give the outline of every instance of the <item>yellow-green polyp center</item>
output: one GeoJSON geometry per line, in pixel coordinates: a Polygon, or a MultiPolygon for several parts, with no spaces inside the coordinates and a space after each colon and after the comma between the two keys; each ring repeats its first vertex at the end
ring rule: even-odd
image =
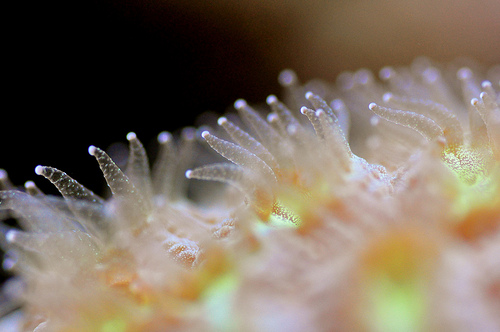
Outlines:
{"type": "Polygon", "coordinates": [[[484,149],[473,149],[462,147],[457,148],[447,148],[443,151],[442,156],[443,160],[449,169],[451,169],[458,177],[463,182],[471,185],[477,182],[481,178],[485,177],[488,172],[489,165],[491,162],[491,151],[484,149]]]}

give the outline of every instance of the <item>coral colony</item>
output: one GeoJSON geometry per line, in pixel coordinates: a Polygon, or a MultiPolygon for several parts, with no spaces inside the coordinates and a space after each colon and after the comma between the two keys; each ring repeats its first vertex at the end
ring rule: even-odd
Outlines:
{"type": "MultiPolygon", "coordinates": [[[[27,331],[340,331],[500,331],[500,66],[485,69],[473,63],[440,64],[419,57],[408,68],[383,67],[377,80],[369,70],[341,74],[334,85],[317,80],[301,84],[293,72],[285,69],[278,78],[284,90],[280,100],[272,94],[265,105],[252,107],[241,99],[234,103],[235,110],[200,129],[187,128],[177,137],[164,131],[158,135],[159,154],[151,169],[144,148],[134,133],[127,134],[130,147],[127,169],[120,169],[102,149],[92,146],[87,150],[96,160],[113,195],[108,199],[101,198],[58,169],[38,165],[34,171],[56,185],[63,198],[44,195],[30,180],[23,191],[7,188],[0,192],[2,217],[16,217],[21,228],[3,226],[4,267],[15,275],[4,288],[4,307],[21,307],[13,313],[27,331]]],[[[9,187],[6,172],[1,173],[3,187],[9,187]]]]}

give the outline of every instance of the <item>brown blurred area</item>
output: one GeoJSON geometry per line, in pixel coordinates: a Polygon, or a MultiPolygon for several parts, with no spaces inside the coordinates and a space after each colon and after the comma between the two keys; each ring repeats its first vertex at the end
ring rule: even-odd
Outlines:
{"type": "Polygon", "coordinates": [[[204,24],[240,37],[241,46],[265,59],[271,71],[277,71],[285,66],[294,68],[305,79],[316,77],[333,80],[340,71],[365,67],[377,70],[388,64],[407,65],[415,56],[424,55],[440,61],[449,61],[461,56],[471,57],[485,64],[499,63],[500,57],[500,2],[495,0],[473,1],[433,0],[413,1],[400,0],[372,1],[368,0],[340,1],[319,0],[313,1],[265,1],[255,0],[235,1],[219,0],[201,3],[193,1],[165,1],[162,6],[173,6],[195,24],[200,16],[205,17],[199,28],[206,28],[204,24]]]}

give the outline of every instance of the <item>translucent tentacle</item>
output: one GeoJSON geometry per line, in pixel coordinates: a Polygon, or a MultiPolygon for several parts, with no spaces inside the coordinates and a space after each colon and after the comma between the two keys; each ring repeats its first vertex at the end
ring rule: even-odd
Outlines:
{"type": "Polygon", "coordinates": [[[173,184],[175,180],[176,170],[176,147],[172,135],[168,132],[161,132],[158,136],[157,140],[160,145],[159,153],[153,167],[153,178],[154,180],[153,185],[155,194],[162,195],[167,198],[171,198],[173,184]]]}
{"type": "Polygon", "coordinates": [[[479,85],[476,84],[474,76],[472,72],[469,68],[461,68],[457,73],[457,78],[461,81],[463,97],[469,114],[469,122],[471,137],[471,146],[480,146],[488,141],[486,125],[474,106],[469,102],[474,98],[478,98],[481,92],[479,85]]]}
{"type": "Polygon", "coordinates": [[[369,109],[379,116],[387,120],[412,129],[420,133],[425,138],[430,141],[436,139],[444,134],[442,129],[436,122],[429,118],[420,114],[414,112],[398,110],[380,106],[374,103],[370,103],[369,109]]]}
{"type": "Polygon", "coordinates": [[[51,262],[49,263],[57,262],[58,266],[61,262],[65,262],[70,266],[74,266],[75,260],[79,260],[81,265],[83,260],[95,261],[99,249],[88,234],[78,231],[65,231],[54,233],[33,233],[15,230],[11,230],[6,233],[7,242],[11,245],[27,253],[36,254],[38,259],[42,259],[44,263],[51,262]],[[74,242],[76,241],[82,244],[76,245],[74,242]],[[66,250],[71,247],[73,250],[66,250]]]}
{"type": "Polygon", "coordinates": [[[129,142],[129,156],[126,174],[135,186],[141,193],[145,200],[145,204],[151,204],[152,194],[152,186],[149,163],[147,155],[143,145],[138,139],[135,133],[131,132],[127,135],[127,139],[129,142]]]}
{"type": "Polygon", "coordinates": [[[223,127],[233,140],[237,143],[242,147],[254,154],[264,161],[271,169],[276,170],[278,169],[278,165],[276,160],[266,147],[265,147],[258,141],[249,134],[224,117],[218,118],[218,124],[223,127]]]}
{"type": "Polygon", "coordinates": [[[38,165],[35,169],[35,173],[44,177],[50,181],[57,188],[64,198],[75,199],[80,199],[88,201],[95,203],[103,204],[104,201],[101,198],[69,176],[64,172],[52,167],[38,165]]]}
{"type": "Polygon", "coordinates": [[[177,199],[186,196],[188,188],[188,180],[182,175],[187,168],[191,167],[195,155],[196,129],[192,127],[187,127],[182,130],[181,135],[181,141],[178,147],[178,151],[175,157],[176,159],[176,166],[175,171],[174,182],[170,192],[172,193],[172,199],[177,199]]]}
{"type": "Polygon", "coordinates": [[[339,125],[344,133],[345,137],[349,137],[350,125],[350,112],[344,102],[340,99],[334,99],[331,103],[331,107],[337,117],[339,125]]]}
{"type": "Polygon", "coordinates": [[[262,180],[262,178],[257,177],[246,169],[237,165],[223,163],[221,164],[213,164],[186,171],[186,177],[189,179],[196,179],[218,181],[226,183],[234,186],[243,192],[250,200],[254,209],[264,221],[268,219],[272,212],[272,208],[274,203],[274,196],[270,187],[265,184],[262,180]]]}
{"type": "Polygon", "coordinates": [[[203,131],[202,136],[212,148],[225,158],[243,167],[246,167],[264,176],[270,181],[277,182],[276,177],[273,171],[264,161],[254,154],[243,148],[233,143],[222,140],[211,134],[207,131],[203,131]]]}
{"type": "Polygon", "coordinates": [[[337,116],[326,102],[325,100],[311,92],[307,92],[306,97],[313,105],[316,109],[316,111],[322,110],[323,113],[328,116],[329,120],[327,121],[323,121],[323,129],[328,128],[329,132],[333,135],[335,143],[341,145],[348,153],[350,157],[352,154],[344,132],[343,132],[337,116]],[[328,126],[324,126],[328,123],[328,126]]]}
{"type": "MultiPolygon", "coordinates": [[[[71,211],[78,217],[79,222],[84,229],[89,233],[96,235],[100,233],[95,227],[102,228],[105,226],[100,222],[103,217],[103,206],[104,202],[101,198],[69,176],[65,173],[55,168],[44,166],[37,166],[35,169],[35,173],[44,177],[54,184],[66,201],[71,211]]],[[[33,196],[39,196],[34,188],[30,190],[36,194],[33,196]]]]}
{"type": "Polygon", "coordinates": [[[439,69],[432,66],[428,65],[422,67],[420,74],[422,78],[422,82],[426,88],[427,96],[425,99],[429,99],[443,105],[449,109],[459,109],[463,108],[461,103],[457,101],[456,97],[454,95],[450,90],[449,86],[445,82],[439,69]]]}
{"type": "Polygon", "coordinates": [[[249,187],[249,182],[247,178],[247,172],[240,166],[227,163],[220,163],[203,166],[192,170],[187,170],[185,174],[186,178],[191,179],[207,180],[212,181],[217,181],[226,183],[236,187],[246,194],[251,194],[253,188],[249,187]]]}
{"type": "Polygon", "coordinates": [[[0,191],[0,210],[7,209],[11,210],[20,217],[19,222],[24,229],[34,232],[55,232],[67,230],[73,230],[78,229],[78,226],[64,214],[46,204],[45,204],[44,200],[19,191],[10,190],[8,191],[0,191]]]}
{"type": "Polygon", "coordinates": [[[448,144],[451,145],[458,146],[463,144],[464,134],[462,127],[456,115],[445,107],[444,106],[431,101],[403,98],[394,96],[392,93],[386,93],[383,97],[383,101],[401,109],[408,108],[416,112],[417,113],[428,117],[435,121],[442,129],[448,144]]]}
{"type": "Polygon", "coordinates": [[[43,196],[44,194],[36,185],[33,181],[26,181],[24,185],[25,189],[25,190],[29,195],[37,197],[38,196],[43,196]]]}
{"type": "Polygon", "coordinates": [[[251,108],[244,100],[240,99],[234,103],[235,110],[236,109],[243,120],[255,131],[261,142],[277,159],[281,167],[285,165],[291,164],[291,159],[289,155],[289,149],[288,142],[280,135],[276,129],[266,121],[258,115],[256,111],[251,108]]]}
{"type": "Polygon", "coordinates": [[[315,131],[317,136],[322,139],[326,138],[325,137],[322,125],[315,111],[307,107],[303,106],[300,110],[300,112],[306,116],[311,123],[315,131]]]}
{"type": "Polygon", "coordinates": [[[8,175],[7,171],[3,170],[5,169],[0,169],[0,190],[10,190],[14,188],[14,187],[10,181],[8,175]]]}
{"type": "Polygon", "coordinates": [[[280,121],[283,125],[285,133],[289,135],[298,135],[299,138],[304,136],[303,129],[299,121],[295,117],[292,113],[283,103],[279,101],[277,97],[273,95],[267,96],[266,102],[277,115],[280,121]]]}
{"type": "Polygon", "coordinates": [[[490,94],[486,92],[482,92],[480,95],[480,100],[474,97],[471,101],[471,104],[481,116],[486,126],[489,142],[491,148],[493,152],[497,159],[500,158],[500,108],[499,106],[490,95],[490,94]]]}
{"type": "Polygon", "coordinates": [[[316,110],[321,109],[322,109],[333,119],[337,119],[337,118],[330,106],[328,105],[326,101],[319,96],[309,91],[305,95],[306,99],[311,103],[316,110]]]}
{"type": "Polygon", "coordinates": [[[120,196],[139,195],[133,183],[129,179],[105,152],[98,148],[94,146],[90,146],[88,150],[89,154],[95,157],[97,161],[107,183],[113,194],[113,195],[120,196]]]}
{"type": "Polygon", "coordinates": [[[352,153],[349,146],[348,142],[343,134],[341,129],[337,122],[336,122],[321,109],[315,112],[322,126],[325,139],[328,143],[328,147],[333,151],[334,151],[334,155],[340,163],[343,169],[347,171],[350,170],[352,153]]]}
{"type": "Polygon", "coordinates": [[[149,220],[148,216],[150,212],[149,207],[149,204],[145,206],[143,197],[130,180],[111,159],[105,152],[98,148],[90,145],[89,149],[89,153],[95,157],[100,167],[106,181],[113,194],[113,198],[120,204],[121,208],[122,218],[133,224],[138,225],[149,220]]]}

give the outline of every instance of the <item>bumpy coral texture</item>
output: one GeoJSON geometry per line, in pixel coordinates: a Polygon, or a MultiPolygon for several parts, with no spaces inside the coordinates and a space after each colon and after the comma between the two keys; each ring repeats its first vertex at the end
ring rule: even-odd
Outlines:
{"type": "Polygon", "coordinates": [[[127,169],[121,170],[104,151],[91,145],[88,152],[95,157],[113,196],[105,201],[58,169],[39,165],[35,171],[56,185],[63,198],[45,195],[30,181],[23,192],[13,189],[0,191],[0,214],[17,218],[22,229],[3,226],[4,267],[16,274],[9,284],[19,286],[17,292],[10,291],[10,304],[19,304],[24,331],[431,331],[500,331],[500,66],[485,69],[473,63],[440,64],[419,57],[409,67],[381,69],[378,81],[368,69],[340,75],[335,85],[316,80],[302,85],[290,69],[281,73],[279,79],[284,89],[282,101],[272,94],[267,99],[267,105],[251,107],[243,100],[235,101],[235,111],[200,129],[187,128],[177,137],[165,132],[158,136],[160,150],[151,172],[144,148],[134,133],[127,134],[130,150],[127,169]]]}

